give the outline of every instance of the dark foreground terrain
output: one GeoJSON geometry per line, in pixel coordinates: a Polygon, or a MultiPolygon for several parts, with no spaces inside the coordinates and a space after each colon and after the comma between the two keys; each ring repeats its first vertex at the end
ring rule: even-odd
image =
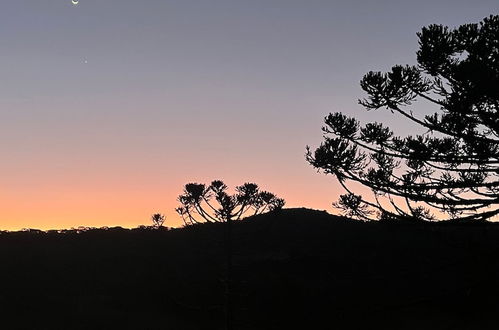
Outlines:
{"type": "MultiPolygon", "coordinates": [[[[234,329],[499,329],[499,224],[399,224],[361,223],[332,216],[324,212],[301,209],[288,209],[276,214],[258,216],[234,224],[234,329]]],[[[17,232],[0,234],[0,309],[2,329],[224,329],[224,295],[225,259],[222,225],[201,225],[184,229],[164,230],[137,229],[133,230],[115,229],[60,233],[17,232]]]]}

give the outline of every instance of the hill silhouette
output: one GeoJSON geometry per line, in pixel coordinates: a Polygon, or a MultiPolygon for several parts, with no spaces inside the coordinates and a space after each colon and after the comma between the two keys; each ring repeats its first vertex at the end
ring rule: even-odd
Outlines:
{"type": "MultiPolygon", "coordinates": [[[[499,324],[499,260],[499,226],[493,223],[462,224],[458,223],[365,223],[331,215],[325,212],[306,209],[285,209],[278,212],[255,216],[234,223],[234,266],[233,273],[234,323],[236,329],[360,329],[381,327],[387,329],[496,329],[499,324]]],[[[0,307],[3,324],[11,324],[8,329],[223,329],[224,311],[224,252],[222,223],[193,225],[180,229],[95,229],[79,233],[69,231],[65,233],[28,231],[0,234],[0,284],[0,307]]]]}

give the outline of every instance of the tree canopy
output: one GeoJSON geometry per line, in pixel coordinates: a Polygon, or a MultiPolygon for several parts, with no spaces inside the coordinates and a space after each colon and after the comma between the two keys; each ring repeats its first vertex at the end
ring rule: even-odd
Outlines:
{"type": "Polygon", "coordinates": [[[486,220],[496,216],[499,212],[499,16],[490,16],[475,24],[465,24],[455,28],[439,25],[429,25],[418,32],[419,46],[417,53],[417,65],[396,65],[388,72],[368,72],[360,82],[361,87],[367,94],[367,98],[358,101],[368,110],[387,109],[426,130],[421,134],[399,137],[389,128],[378,122],[369,123],[363,126],[355,119],[338,112],[329,114],[325,119],[324,140],[314,152],[307,146],[306,158],[311,165],[324,173],[334,175],[346,192],[334,205],[350,216],[362,219],[406,219],[429,220],[439,219],[486,220]],[[417,100],[433,106],[436,110],[429,114],[419,116],[414,104],[417,100]],[[372,191],[372,196],[367,198],[354,192],[351,187],[352,181],[367,187],[372,191]]]}
{"type": "Polygon", "coordinates": [[[265,191],[260,191],[259,187],[254,183],[246,183],[236,187],[236,192],[232,195],[227,192],[227,185],[223,182],[219,180],[213,180],[210,185],[195,183],[189,183],[185,185],[183,193],[177,198],[181,205],[176,210],[183,220],[186,225],[198,223],[203,221],[210,222],[224,222],[232,220],[239,220],[244,215],[249,213],[254,215],[270,211],[280,210],[286,202],[282,199],[277,197],[272,193],[265,191]]]}

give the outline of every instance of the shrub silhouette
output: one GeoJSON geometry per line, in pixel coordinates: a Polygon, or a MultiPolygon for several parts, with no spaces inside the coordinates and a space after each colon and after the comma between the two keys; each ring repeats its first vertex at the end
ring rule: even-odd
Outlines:
{"type": "Polygon", "coordinates": [[[156,228],[160,228],[163,224],[165,220],[165,216],[161,214],[157,213],[151,216],[151,221],[153,222],[153,226],[156,228]]]}
{"type": "Polygon", "coordinates": [[[363,219],[410,219],[431,220],[436,219],[485,220],[499,214],[499,156],[499,16],[491,16],[476,24],[466,24],[453,29],[440,25],[425,26],[418,34],[417,66],[394,66],[388,73],[368,72],[361,81],[361,87],[367,94],[367,98],[358,102],[368,110],[384,108],[401,115],[428,132],[414,136],[398,137],[388,128],[377,122],[367,124],[361,127],[358,121],[341,113],[331,113],[325,118],[324,141],[313,153],[307,146],[306,159],[311,165],[327,174],[333,174],[346,191],[334,205],[347,215],[363,219]],[[422,117],[415,114],[410,107],[417,99],[438,108],[438,112],[422,117]],[[350,185],[353,181],[372,189],[373,198],[366,198],[353,192],[350,185]]]}

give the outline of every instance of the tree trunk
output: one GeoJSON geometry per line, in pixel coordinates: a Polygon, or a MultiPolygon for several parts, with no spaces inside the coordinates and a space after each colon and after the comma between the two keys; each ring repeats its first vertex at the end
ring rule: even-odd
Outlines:
{"type": "Polygon", "coordinates": [[[225,238],[226,260],[226,271],[225,294],[225,316],[226,330],[233,330],[233,317],[232,294],[232,232],[232,219],[229,217],[226,222],[225,229],[225,238]]]}

